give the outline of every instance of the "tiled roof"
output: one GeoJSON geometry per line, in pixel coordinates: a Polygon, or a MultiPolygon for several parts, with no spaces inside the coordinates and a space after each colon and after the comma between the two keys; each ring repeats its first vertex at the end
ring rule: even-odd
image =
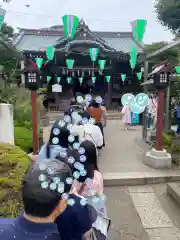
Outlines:
{"type": "MultiPolygon", "coordinates": [[[[23,51],[43,51],[50,45],[56,45],[57,41],[64,37],[63,34],[63,30],[62,26],[55,26],[55,28],[47,28],[35,30],[36,29],[21,29],[21,32],[19,36],[15,39],[14,43],[18,50],[23,51]]],[[[142,47],[140,46],[133,40],[131,32],[91,32],[92,34],[98,38],[103,42],[116,51],[119,52],[129,53],[130,52],[132,47],[136,47],[138,52],[142,52],[142,47]]]]}

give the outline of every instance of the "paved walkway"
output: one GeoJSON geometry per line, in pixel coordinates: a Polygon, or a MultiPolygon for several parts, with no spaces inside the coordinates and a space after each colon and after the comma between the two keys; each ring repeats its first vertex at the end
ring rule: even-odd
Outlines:
{"type": "Polygon", "coordinates": [[[109,120],[107,126],[106,130],[105,128],[106,147],[103,151],[100,160],[100,167],[103,173],[117,173],[134,172],[138,172],[151,171],[151,169],[143,164],[141,160],[143,151],[144,153],[144,148],[142,149],[138,144],[141,138],[142,130],[140,126],[137,127],[136,131],[131,130],[131,131],[124,130],[124,126],[122,124],[121,120],[109,120]]]}

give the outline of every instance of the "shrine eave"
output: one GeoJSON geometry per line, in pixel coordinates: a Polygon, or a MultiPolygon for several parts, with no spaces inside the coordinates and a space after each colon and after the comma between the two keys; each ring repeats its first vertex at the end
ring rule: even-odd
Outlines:
{"type": "MultiPolygon", "coordinates": [[[[68,42],[64,35],[62,28],[60,30],[56,29],[48,28],[50,29],[21,29],[20,33],[14,40],[14,46],[20,51],[25,53],[30,52],[44,52],[49,45],[55,45],[56,51],[60,51],[68,44],[70,48],[76,45],[86,44],[87,45],[93,44],[100,47],[105,53],[120,54],[129,54],[134,46],[137,50],[137,53],[143,53],[143,47],[137,43],[135,41],[132,36],[132,32],[93,32],[86,28],[85,34],[88,34],[88,40],[84,39],[76,39],[76,38],[68,43],[68,42]],[[59,46],[59,50],[57,49],[59,46]]],[[[80,32],[80,30],[77,31],[80,32]]]]}

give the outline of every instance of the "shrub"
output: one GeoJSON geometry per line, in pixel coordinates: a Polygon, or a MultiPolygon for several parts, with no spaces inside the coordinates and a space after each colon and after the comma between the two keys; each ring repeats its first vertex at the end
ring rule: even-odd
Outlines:
{"type": "Polygon", "coordinates": [[[172,136],[165,133],[163,133],[163,145],[168,147],[169,149],[172,145],[172,136]]]}
{"type": "Polygon", "coordinates": [[[21,191],[21,183],[23,179],[24,175],[27,170],[30,163],[30,159],[25,152],[20,149],[19,147],[6,144],[0,143],[0,215],[4,217],[8,217],[12,218],[18,216],[22,210],[21,191]]]}
{"type": "Polygon", "coordinates": [[[33,146],[32,131],[29,129],[25,127],[15,126],[14,130],[15,140],[15,145],[19,146],[21,149],[28,153],[30,153],[32,150],[33,146]]]}

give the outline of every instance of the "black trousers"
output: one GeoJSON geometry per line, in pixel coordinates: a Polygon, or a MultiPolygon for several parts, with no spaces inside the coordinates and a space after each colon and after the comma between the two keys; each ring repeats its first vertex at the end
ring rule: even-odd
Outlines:
{"type": "Polygon", "coordinates": [[[98,149],[100,149],[105,146],[105,142],[104,135],[103,127],[102,123],[95,123],[95,125],[99,127],[103,136],[103,143],[102,147],[98,147],[98,149]]]}

